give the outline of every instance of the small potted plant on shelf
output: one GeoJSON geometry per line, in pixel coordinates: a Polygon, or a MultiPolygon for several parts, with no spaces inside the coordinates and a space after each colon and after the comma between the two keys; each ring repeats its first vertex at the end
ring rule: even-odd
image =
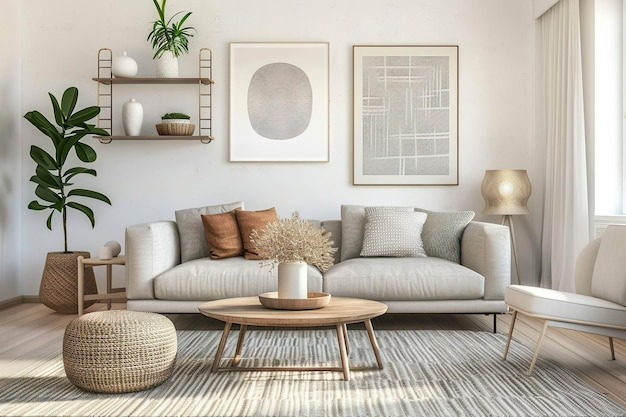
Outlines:
{"type": "Polygon", "coordinates": [[[267,223],[262,230],[253,230],[250,238],[251,242],[266,260],[261,262],[261,266],[269,266],[271,270],[278,265],[278,297],[294,299],[301,298],[307,298],[307,264],[312,264],[323,272],[329,269],[334,263],[334,254],[338,248],[332,247],[331,234],[320,227],[309,221],[301,219],[298,213],[294,213],[291,218],[283,218],[267,223]]]}
{"type": "Polygon", "coordinates": [[[153,59],[157,59],[157,77],[169,78],[178,77],[178,57],[189,52],[189,38],[193,36],[194,28],[189,26],[183,26],[185,22],[193,12],[186,12],[178,22],[173,22],[174,18],[183,12],[181,11],[176,13],[170,18],[166,20],[165,16],[166,0],[162,0],[160,4],[157,0],[153,0],[159,18],[153,22],[152,29],[147,38],[151,43],[154,53],[153,59]]]}
{"type": "MultiPolygon", "coordinates": [[[[78,308],[77,293],[77,256],[90,257],[89,251],[68,252],[67,223],[68,210],[72,209],[85,215],[90,221],[92,229],[95,225],[94,211],[78,200],[85,198],[98,200],[110,205],[110,199],[102,193],[74,186],[79,175],[84,174],[94,176],[98,175],[94,169],[81,166],[65,167],[73,159],[69,153],[73,150],[78,160],[84,163],[93,163],[97,156],[94,148],[80,141],[87,135],[110,136],[107,132],[87,122],[100,114],[100,107],[92,106],[76,111],[75,107],[78,99],[78,88],[70,87],[64,91],[60,104],[55,96],[49,93],[52,104],[56,126],[37,110],[25,113],[24,118],[50,139],[54,148],[51,153],[33,144],[30,149],[30,156],[36,164],[35,173],[29,180],[37,185],[34,192],[37,198],[29,203],[28,208],[37,211],[50,210],[45,226],[52,231],[52,220],[56,213],[61,213],[64,244],[63,252],[50,252],[47,256],[39,292],[40,301],[48,307],[60,313],[76,313],[78,308]]],[[[85,289],[87,294],[95,294],[97,290],[93,271],[89,269],[85,276],[85,289]]]]}
{"type": "Polygon", "coordinates": [[[176,112],[171,112],[173,113],[168,113],[164,114],[161,118],[162,119],[162,123],[190,123],[190,116],[184,113],[176,112]]]}
{"type": "Polygon", "coordinates": [[[157,124],[156,128],[159,135],[180,136],[191,136],[195,129],[195,125],[190,123],[190,116],[184,113],[176,112],[164,114],[161,119],[161,123],[157,124]]]}

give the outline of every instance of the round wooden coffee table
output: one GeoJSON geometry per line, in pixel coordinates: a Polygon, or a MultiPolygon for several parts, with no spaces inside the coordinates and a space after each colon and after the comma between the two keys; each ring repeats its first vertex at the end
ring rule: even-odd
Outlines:
{"type": "Polygon", "coordinates": [[[332,297],[329,304],[321,309],[311,310],[274,310],[263,307],[259,301],[258,297],[241,297],[212,301],[199,305],[199,311],[204,315],[225,322],[223,333],[217,349],[211,371],[226,370],[246,370],[259,371],[263,370],[278,371],[318,371],[323,370],[342,371],[345,380],[349,380],[351,370],[364,368],[350,368],[348,359],[349,347],[347,324],[364,322],[377,363],[377,369],[383,369],[381,357],[370,319],[384,314],[387,310],[387,306],[379,302],[361,299],[337,297],[332,297]],[[341,357],[341,368],[323,367],[238,367],[246,331],[248,325],[257,326],[305,328],[309,327],[332,326],[336,328],[338,344],[341,357]],[[233,324],[240,324],[240,329],[235,354],[230,367],[219,367],[220,362],[229,333],[233,324]]]}

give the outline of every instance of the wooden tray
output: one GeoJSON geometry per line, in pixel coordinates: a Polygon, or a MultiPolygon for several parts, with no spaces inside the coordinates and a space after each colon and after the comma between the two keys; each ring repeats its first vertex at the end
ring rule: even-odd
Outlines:
{"type": "Polygon", "coordinates": [[[326,306],[330,302],[331,294],[320,292],[307,292],[307,299],[292,299],[278,298],[278,292],[269,292],[258,295],[259,300],[264,307],[272,309],[291,310],[305,310],[318,309],[326,306]]]}

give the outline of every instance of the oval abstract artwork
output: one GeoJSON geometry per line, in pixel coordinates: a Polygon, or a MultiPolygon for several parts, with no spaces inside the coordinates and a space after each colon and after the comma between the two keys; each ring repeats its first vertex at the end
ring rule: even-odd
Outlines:
{"type": "Polygon", "coordinates": [[[310,122],[312,114],[312,88],[310,80],[304,71],[295,65],[279,62],[265,65],[259,68],[251,78],[248,90],[248,113],[250,122],[256,133],[265,138],[276,140],[285,140],[292,139],[302,134],[307,128],[310,122]]]}

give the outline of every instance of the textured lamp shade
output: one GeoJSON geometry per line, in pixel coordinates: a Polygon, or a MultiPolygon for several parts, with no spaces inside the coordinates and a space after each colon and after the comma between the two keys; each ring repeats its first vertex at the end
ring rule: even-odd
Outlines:
{"type": "Polygon", "coordinates": [[[527,202],[531,193],[531,185],[526,170],[487,170],[484,177],[481,188],[481,192],[485,201],[484,214],[513,215],[528,214],[529,210],[527,206],[527,202]]]}

